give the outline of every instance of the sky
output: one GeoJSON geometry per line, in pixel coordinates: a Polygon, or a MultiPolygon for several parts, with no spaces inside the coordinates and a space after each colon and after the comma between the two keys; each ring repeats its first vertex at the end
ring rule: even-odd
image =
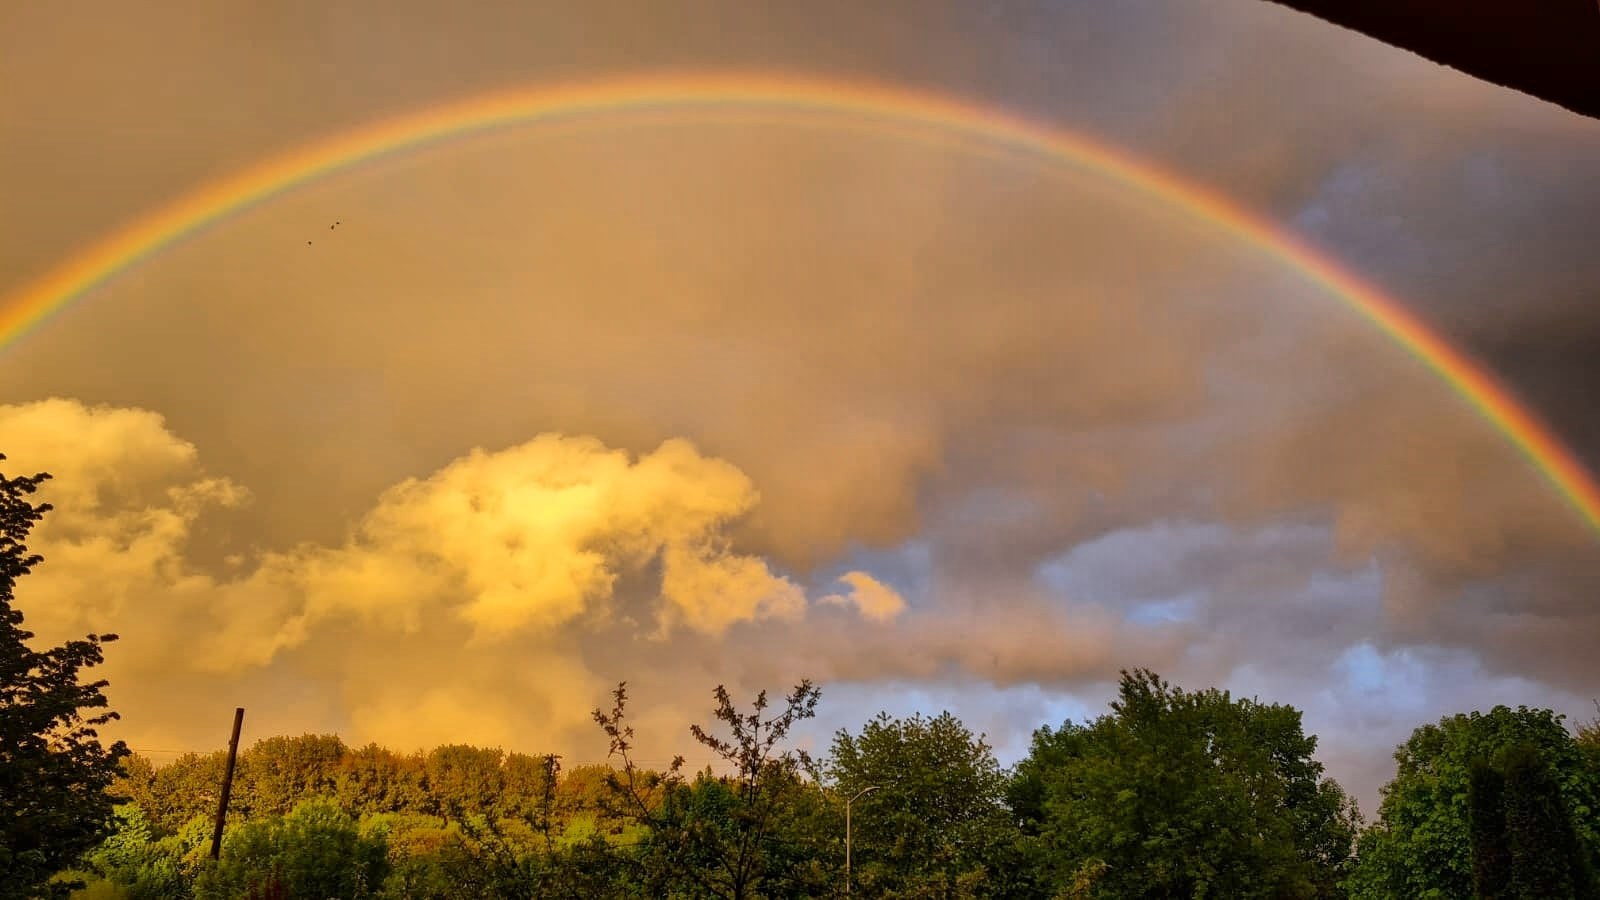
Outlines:
{"type": "MultiPolygon", "coordinates": [[[[206,229],[115,278],[0,353],[0,445],[8,475],[47,469],[53,511],[32,542],[47,561],[19,587],[19,604],[42,641],[115,630],[105,669],[120,736],[157,758],[223,744],[233,706],[246,706],[245,738],[327,731],[406,749],[464,740],[597,762],[606,748],[588,713],[628,680],[644,759],[701,759],[686,724],[707,719],[717,683],[744,697],[815,678],[824,701],[802,740],[816,748],[877,712],[954,711],[1014,762],[1037,726],[1101,714],[1122,668],[1149,667],[1176,683],[1297,705],[1331,773],[1371,812],[1399,744],[1419,723],[1504,702],[1593,717],[1600,542],[1533,466],[1440,379],[1304,275],[1205,222],[1091,173],[926,129],[913,133],[843,114],[664,115],[657,110],[508,128],[353,167],[206,229]]],[[[968,101],[1122,148],[1261,214],[1386,291],[1511,387],[1592,469],[1599,464],[1600,124],[1268,3],[807,3],[254,3],[8,4],[0,16],[0,297],[184,191],[310,141],[486,92],[669,70],[778,72],[891,84],[968,101]]]]}

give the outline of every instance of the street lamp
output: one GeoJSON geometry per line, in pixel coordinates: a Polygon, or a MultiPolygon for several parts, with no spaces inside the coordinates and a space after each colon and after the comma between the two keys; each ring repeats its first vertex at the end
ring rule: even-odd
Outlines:
{"type": "Polygon", "coordinates": [[[845,893],[850,895],[851,889],[851,805],[862,796],[878,788],[878,786],[869,786],[864,788],[846,802],[845,879],[845,893]]]}

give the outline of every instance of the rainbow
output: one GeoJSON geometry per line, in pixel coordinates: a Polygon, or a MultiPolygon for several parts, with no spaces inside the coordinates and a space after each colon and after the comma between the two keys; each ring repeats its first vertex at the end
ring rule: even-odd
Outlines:
{"type": "Polygon", "coordinates": [[[1446,342],[1400,304],[1346,270],[1322,252],[1223,197],[1161,169],[1078,135],[954,98],[890,86],[768,74],[724,73],[720,74],[660,74],[491,93],[363,127],[284,153],[201,187],[112,234],[0,302],[0,350],[7,347],[93,289],[193,232],[308,182],[360,163],[506,125],[548,122],[619,111],[754,108],[854,114],[888,124],[928,128],[1000,144],[1094,173],[1160,200],[1258,248],[1336,296],[1431,369],[1517,447],[1593,530],[1600,534],[1600,488],[1571,451],[1483,367],[1446,342]]]}

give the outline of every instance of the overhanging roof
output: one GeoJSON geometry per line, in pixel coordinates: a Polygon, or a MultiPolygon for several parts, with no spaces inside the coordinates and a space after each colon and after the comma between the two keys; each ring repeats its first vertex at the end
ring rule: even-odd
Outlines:
{"type": "Polygon", "coordinates": [[[1589,117],[1600,118],[1600,0],[1270,0],[1342,26],[1493,83],[1535,96],[1589,117]]]}

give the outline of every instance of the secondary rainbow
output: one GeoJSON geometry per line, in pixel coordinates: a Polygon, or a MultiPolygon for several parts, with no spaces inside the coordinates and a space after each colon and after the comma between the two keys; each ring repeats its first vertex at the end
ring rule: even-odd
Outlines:
{"type": "Polygon", "coordinates": [[[1087,170],[1153,196],[1260,248],[1342,300],[1443,378],[1532,462],[1591,528],[1600,534],[1600,488],[1574,455],[1488,371],[1440,337],[1407,310],[1315,248],[1220,195],[1145,162],[1079,135],[955,98],[893,86],[771,74],[719,73],[650,75],[491,93],[359,128],[279,155],[197,189],[100,241],[0,302],[0,350],[106,281],[197,230],[307,182],[376,157],[402,152],[455,137],[505,126],[631,110],[734,107],[782,108],[863,115],[881,121],[943,129],[1009,146],[1087,170]]]}

